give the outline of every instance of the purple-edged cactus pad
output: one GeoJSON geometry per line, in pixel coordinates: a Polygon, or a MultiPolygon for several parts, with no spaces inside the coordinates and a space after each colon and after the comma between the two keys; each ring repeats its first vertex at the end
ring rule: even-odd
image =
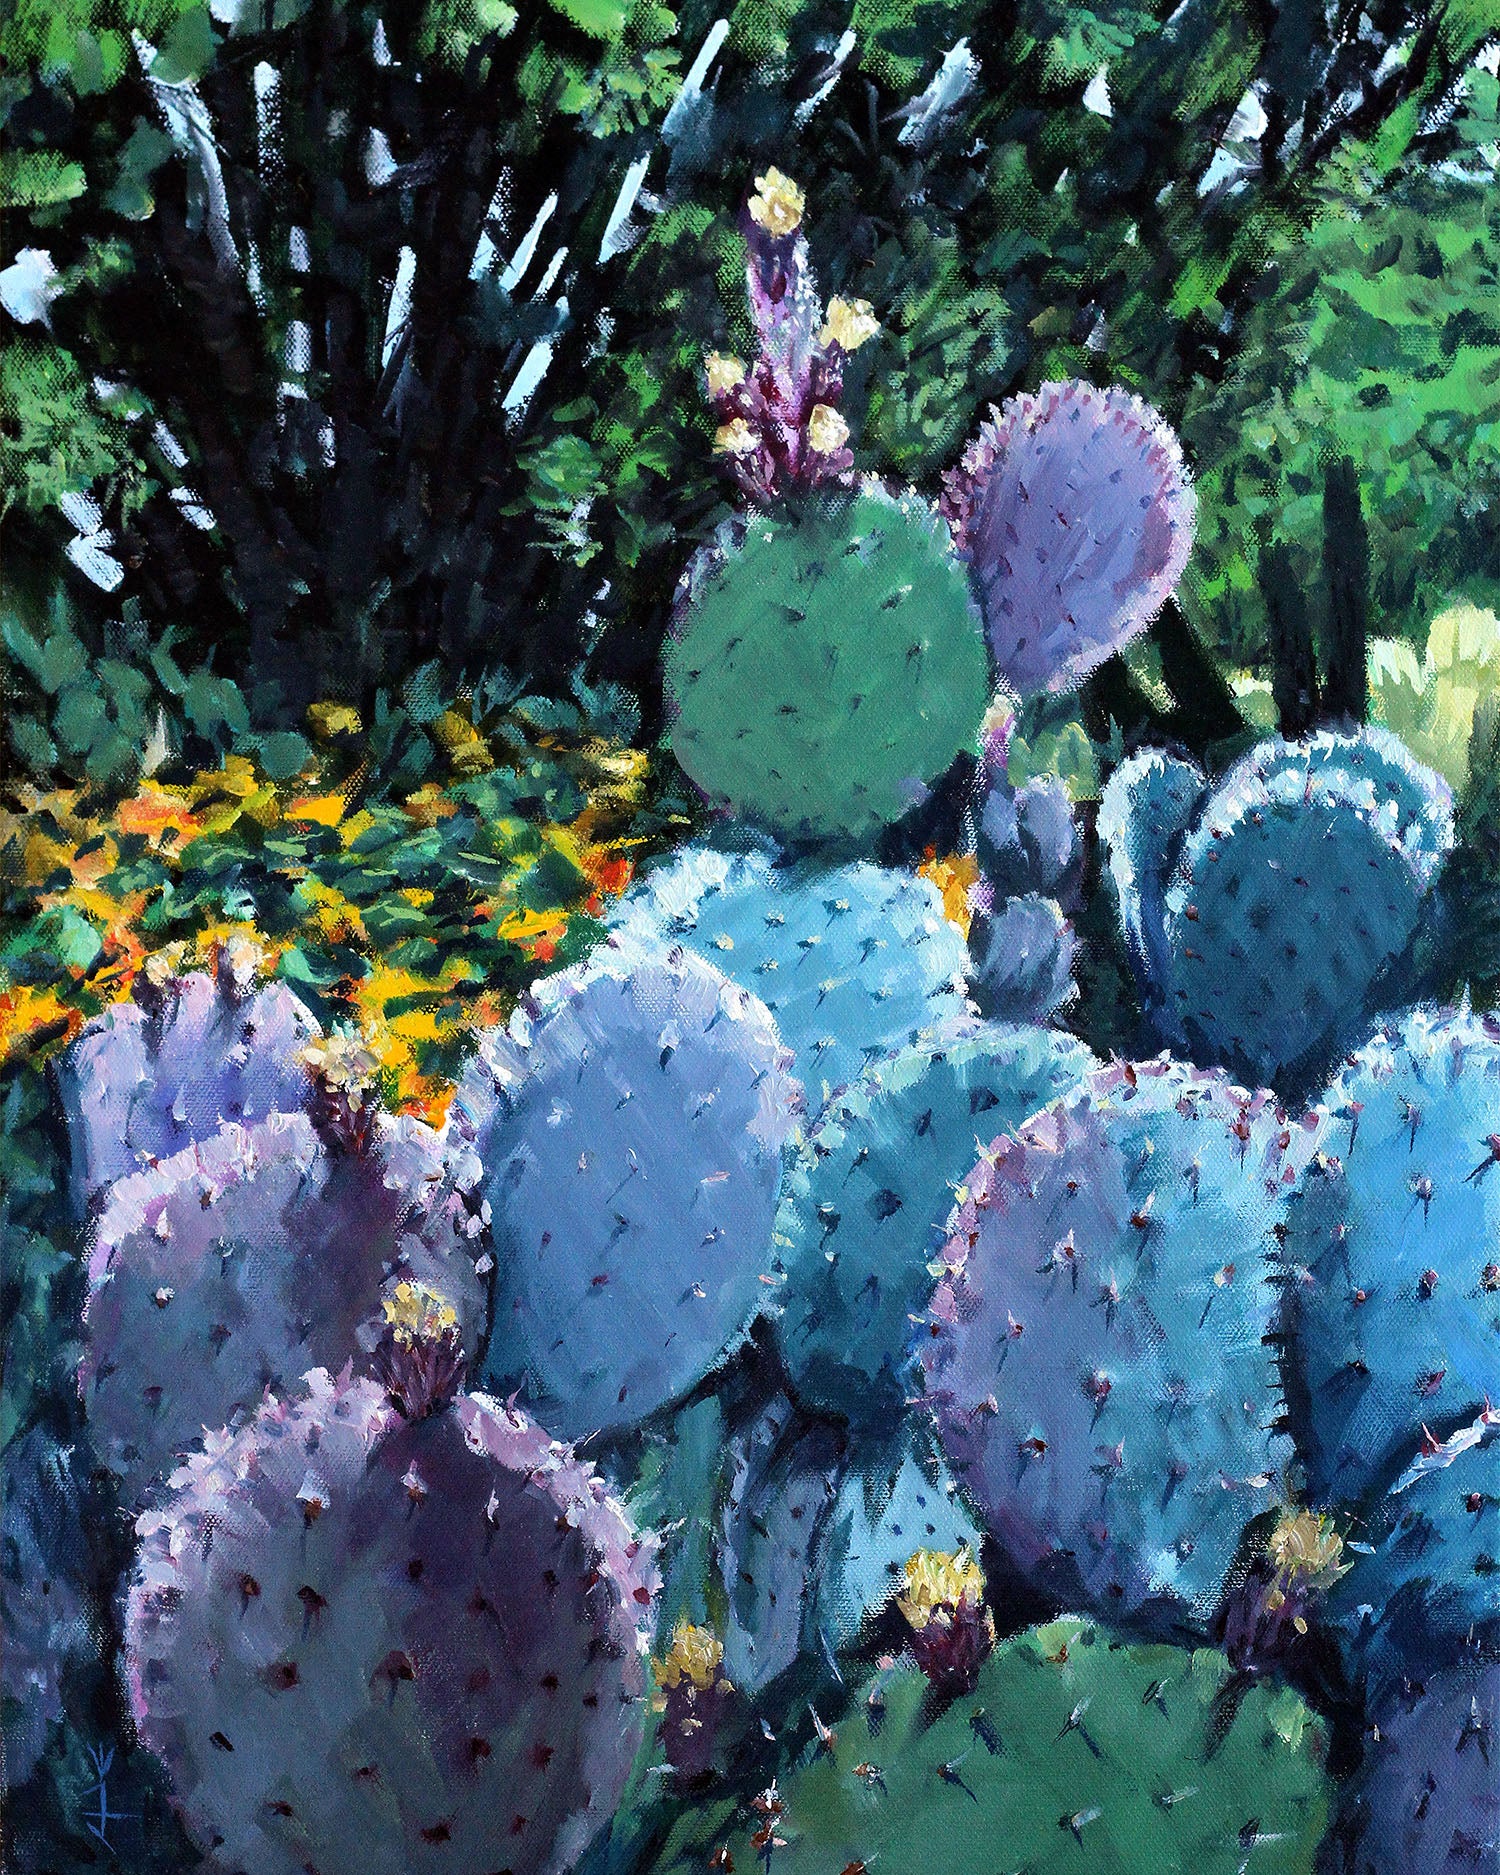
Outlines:
{"type": "Polygon", "coordinates": [[[629,966],[601,951],[591,965],[543,983],[531,1013],[517,1019],[500,1057],[491,1049],[474,1062],[462,1106],[491,1119],[477,1143],[497,1255],[496,1301],[485,1375],[496,1390],[524,1387],[544,1421],[566,1436],[633,1424],[694,1385],[751,1320],[765,1294],[784,1145],[800,1110],[801,1093],[770,1015],[760,1001],[691,952],[676,951],[629,966]]]}
{"type": "Polygon", "coordinates": [[[225,1875],[408,1874],[415,1870],[551,1875],[569,1869],[617,1804],[645,1725],[644,1676],[657,1582],[652,1544],[639,1538],[594,1471],[516,1410],[479,1395],[462,1396],[423,1419],[404,1421],[379,1384],[313,1372],[296,1402],[270,1402],[236,1436],[219,1438],[174,1477],[172,1496],[140,1521],[141,1550],[126,1606],[126,1663],[132,1707],[141,1736],[171,1771],[179,1813],[210,1868],[225,1875]]]}
{"type": "Polygon", "coordinates": [[[226,963],[216,977],[197,972],[156,985],[142,977],[136,1001],[113,1006],[91,1021],[56,1067],[57,1082],[71,1141],[73,1202],[80,1217],[106,1186],[213,1134],[223,1122],[257,1123],[270,1113],[295,1111],[308,1104],[314,1087],[300,1054],[320,1031],[316,1019],[285,985],[274,982],[252,990],[226,963]]]}
{"type": "Polygon", "coordinates": [[[1077,1094],[993,1143],[961,1188],[928,1321],[917,1331],[926,1384],[950,1466],[1002,1545],[1029,1575],[1123,1613],[1166,1596],[1191,1618],[1211,1616],[1247,1520],[1265,1509],[1288,1449],[1274,1428],[1281,1406],[1271,1334],[1274,1296],[1264,1258],[1282,1214],[1287,1178],[1307,1148],[1306,1129],[1289,1127],[1272,1100],[1167,1060],[1097,1070],[1077,1094]]]}
{"type": "Polygon", "coordinates": [[[471,1348],[482,1325],[482,1292],[469,1242],[430,1190],[431,1151],[415,1153],[416,1121],[390,1121],[364,1154],[341,1152],[324,1144],[306,1114],[275,1114],[251,1127],[232,1123],[149,1169],[115,1184],[93,1234],[80,1390],[100,1454],[136,1501],[211,1429],[232,1424],[258,1406],[265,1388],[290,1385],[313,1363],[342,1363],[357,1352],[359,1331],[379,1310],[382,1285],[402,1276],[440,1288],[453,1303],[471,1348]],[[379,1143],[390,1135],[389,1158],[379,1143]]]}
{"type": "Polygon", "coordinates": [[[1022,694],[1072,687],[1147,626],[1174,590],[1188,559],[1194,533],[1195,501],[1176,437],[1149,404],[1121,391],[1068,382],[1047,384],[994,410],[959,464],[946,478],[943,508],[972,572],[994,658],[1001,675],[1022,694]]]}

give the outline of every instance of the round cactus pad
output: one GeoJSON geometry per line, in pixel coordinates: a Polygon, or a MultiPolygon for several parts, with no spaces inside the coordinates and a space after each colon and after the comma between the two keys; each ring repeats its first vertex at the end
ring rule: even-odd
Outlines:
{"type": "Polygon", "coordinates": [[[671,744],[684,769],[715,805],[734,809],[786,836],[861,843],[906,812],[974,739],[990,692],[989,661],[964,569],[952,554],[946,525],[918,499],[871,490],[748,521],[741,545],[715,554],[691,582],[678,633],[666,648],[666,683],[675,712],[671,744]]]}

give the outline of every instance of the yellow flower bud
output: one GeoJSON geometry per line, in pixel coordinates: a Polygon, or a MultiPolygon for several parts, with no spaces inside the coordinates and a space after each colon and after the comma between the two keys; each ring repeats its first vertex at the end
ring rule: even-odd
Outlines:
{"type": "Polygon", "coordinates": [[[879,322],[874,316],[870,302],[861,299],[851,301],[835,297],[828,305],[825,322],[819,333],[819,342],[825,346],[837,343],[843,351],[851,354],[880,331],[879,322]]]}
{"type": "Polygon", "coordinates": [[[712,1631],[683,1619],[675,1626],[668,1654],[654,1664],[653,1671],[660,1686],[671,1688],[685,1680],[700,1691],[707,1691],[714,1683],[723,1662],[723,1646],[712,1631]]]}
{"type": "Polygon", "coordinates": [[[705,369],[709,394],[716,396],[727,394],[744,380],[745,369],[741,361],[733,356],[710,353],[705,360],[705,369]]]}
{"type": "Polygon", "coordinates": [[[807,440],[810,448],[818,454],[832,454],[842,448],[847,441],[850,433],[847,423],[831,405],[817,404],[811,410],[807,424],[807,440]]]}
{"type": "Polygon", "coordinates": [[[964,1546],[956,1554],[920,1549],[908,1559],[904,1571],[904,1591],[897,1599],[897,1607],[913,1630],[923,1630],[940,1612],[954,1610],[965,1597],[977,1608],[984,1591],[984,1576],[968,1549],[964,1546]]]}
{"type": "Polygon", "coordinates": [[[450,1302],[440,1293],[421,1283],[401,1282],[381,1301],[384,1318],[398,1340],[405,1342],[434,1339],[457,1330],[457,1314],[450,1302]]]}
{"type": "Polygon", "coordinates": [[[781,238],[794,233],[801,223],[805,205],[805,196],[799,187],[776,168],[772,167],[764,174],[756,178],[756,193],[749,202],[749,210],[753,220],[774,237],[781,238]]]}
{"type": "Polygon", "coordinates": [[[735,418],[718,428],[714,440],[715,452],[733,455],[746,455],[754,452],[759,446],[759,440],[748,422],[742,418],[735,418]]]}

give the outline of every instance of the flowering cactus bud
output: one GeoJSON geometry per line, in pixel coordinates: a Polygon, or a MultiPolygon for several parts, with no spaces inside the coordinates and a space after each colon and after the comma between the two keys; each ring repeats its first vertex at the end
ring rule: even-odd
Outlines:
{"type": "Polygon", "coordinates": [[[660,1732],[665,1755],[682,1787],[691,1787],[710,1780],[715,1770],[719,1728],[736,1690],[723,1671],[724,1647],[713,1631],[683,1619],[675,1627],[667,1654],[652,1664],[658,1687],[657,1708],[661,1713],[660,1732]]]}
{"type": "Polygon", "coordinates": [[[925,1549],[915,1552],[906,1563],[903,1589],[895,1603],[912,1631],[910,1645],[915,1660],[934,1687],[944,1692],[966,1693],[972,1690],[996,1640],[993,1618],[984,1601],[984,1575],[967,1548],[951,1554],[925,1549]]]}

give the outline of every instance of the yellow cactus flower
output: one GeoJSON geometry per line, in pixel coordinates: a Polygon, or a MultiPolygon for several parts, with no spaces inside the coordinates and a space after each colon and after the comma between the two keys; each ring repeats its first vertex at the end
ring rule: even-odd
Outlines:
{"type": "Polygon", "coordinates": [[[661,1687],[674,1688],[684,1681],[701,1691],[707,1691],[715,1684],[722,1666],[724,1652],[722,1644],[713,1631],[683,1619],[679,1620],[673,1632],[670,1648],[664,1657],[653,1663],[653,1672],[661,1687]]]}
{"type": "Polygon", "coordinates": [[[1305,1509],[1284,1511],[1267,1541],[1267,1551],[1279,1574],[1307,1583],[1328,1585],[1347,1572],[1349,1566],[1343,1562],[1343,1542],[1330,1517],[1305,1509]]]}
{"type": "Polygon", "coordinates": [[[848,425],[839,413],[830,405],[818,404],[813,406],[807,421],[807,440],[810,448],[818,454],[833,454],[844,446],[850,434],[848,425]]]}
{"type": "Polygon", "coordinates": [[[456,1310],[444,1295],[424,1284],[402,1281],[381,1301],[385,1322],[392,1330],[397,1341],[408,1344],[421,1340],[431,1340],[456,1332],[458,1324],[456,1310]]]}
{"type": "Polygon", "coordinates": [[[824,323],[819,334],[819,342],[824,345],[837,344],[844,351],[851,354],[879,333],[880,327],[870,303],[864,299],[849,300],[836,297],[829,302],[824,323]]]}
{"type": "Polygon", "coordinates": [[[954,1610],[966,1598],[972,1607],[978,1605],[984,1593],[984,1575],[966,1545],[955,1553],[921,1549],[909,1558],[904,1569],[904,1592],[897,1597],[897,1606],[910,1627],[920,1632],[934,1620],[954,1610]]]}
{"type": "Polygon", "coordinates": [[[745,380],[745,369],[743,363],[736,357],[711,352],[705,359],[705,370],[709,394],[716,396],[725,395],[745,380]]]}
{"type": "Polygon", "coordinates": [[[753,220],[774,237],[783,238],[795,232],[800,225],[805,207],[805,197],[801,189],[775,167],[770,167],[765,174],[756,177],[756,193],[749,201],[749,211],[753,220]]]}
{"type": "Polygon", "coordinates": [[[350,1028],[337,1028],[301,1051],[301,1059],[329,1093],[342,1093],[356,1110],[361,1106],[382,1064],[379,1056],[366,1038],[350,1028]]]}
{"type": "Polygon", "coordinates": [[[759,445],[759,440],[748,422],[742,418],[735,418],[717,429],[714,440],[714,448],[717,453],[736,455],[746,455],[754,452],[759,445]]]}

